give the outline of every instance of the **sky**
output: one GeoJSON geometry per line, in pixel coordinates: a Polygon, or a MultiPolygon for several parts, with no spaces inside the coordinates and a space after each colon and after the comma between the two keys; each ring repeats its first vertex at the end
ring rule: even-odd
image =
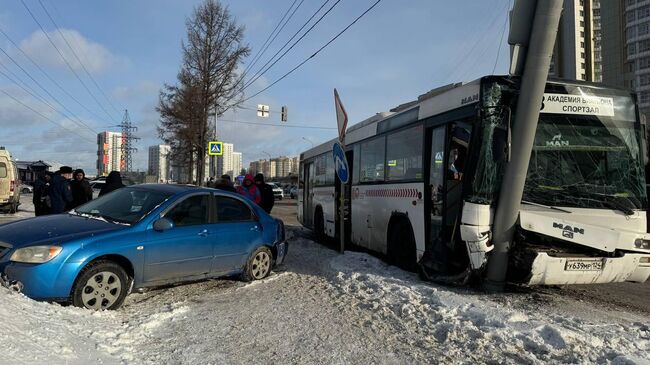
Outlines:
{"type": "MultiPolygon", "coordinates": [[[[182,57],[181,43],[185,36],[185,21],[201,0],[123,0],[101,1],[71,0],[4,0],[0,12],[0,39],[0,146],[5,146],[16,159],[52,161],[84,169],[90,175],[96,174],[97,132],[117,131],[125,110],[138,128],[134,169],[146,171],[149,146],[161,143],[157,131],[159,116],[155,109],[161,86],[175,83],[182,57]]],[[[269,89],[245,102],[245,108],[227,112],[218,123],[218,139],[234,144],[236,151],[242,152],[245,166],[252,160],[283,155],[292,156],[337,136],[333,89],[337,88],[352,124],[411,100],[432,89],[453,82],[468,81],[490,74],[505,74],[508,68],[507,19],[510,0],[383,0],[321,52],[269,89]],[[259,104],[270,105],[270,118],[258,118],[254,109],[259,104]],[[280,122],[281,106],[288,106],[288,122],[280,122]]],[[[236,22],[245,27],[244,41],[251,49],[251,54],[239,67],[245,70],[261,52],[260,60],[250,68],[248,81],[323,4],[324,0],[221,0],[229,8],[236,22]],[[259,51],[289,9],[299,6],[265,53],[259,51]]],[[[285,56],[244,91],[248,98],[277,80],[320,48],[372,5],[377,0],[340,0],[327,16],[285,56]]],[[[337,0],[329,0],[323,9],[329,9],[337,0]]]]}

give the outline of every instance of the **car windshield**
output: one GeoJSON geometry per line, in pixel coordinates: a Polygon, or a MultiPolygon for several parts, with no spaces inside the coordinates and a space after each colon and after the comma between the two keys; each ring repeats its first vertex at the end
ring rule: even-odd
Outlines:
{"type": "Polygon", "coordinates": [[[528,171],[523,200],[553,206],[588,208],[605,208],[619,210],[629,214],[635,209],[644,209],[647,205],[643,154],[640,146],[642,135],[639,125],[633,121],[591,116],[575,116],[541,114],[528,171]]]}
{"type": "Polygon", "coordinates": [[[115,223],[130,224],[136,223],[171,196],[173,194],[151,190],[140,187],[127,188],[119,189],[89,202],[76,208],[71,214],[88,215],[98,217],[115,223]]]}

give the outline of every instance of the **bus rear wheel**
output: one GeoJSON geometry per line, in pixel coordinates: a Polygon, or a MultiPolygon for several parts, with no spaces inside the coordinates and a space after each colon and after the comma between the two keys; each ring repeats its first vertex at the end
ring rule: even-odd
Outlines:
{"type": "Polygon", "coordinates": [[[417,268],[416,251],[416,246],[414,234],[410,223],[404,219],[400,219],[389,226],[389,237],[387,254],[389,263],[394,265],[406,271],[415,272],[417,268]]]}

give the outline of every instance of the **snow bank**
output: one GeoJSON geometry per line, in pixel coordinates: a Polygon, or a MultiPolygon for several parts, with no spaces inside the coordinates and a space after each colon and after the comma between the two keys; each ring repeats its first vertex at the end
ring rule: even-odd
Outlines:
{"type": "Polygon", "coordinates": [[[117,359],[100,350],[100,346],[104,340],[103,334],[106,330],[120,325],[111,313],[97,313],[72,307],[63,307],[59,305],[33,301],[21,295],[0,287],[0,318],[2,318],[2,331],[0,331],[0,363],[5,364],[115,364],[120,363],[117,359]]]}
{"type": "Polygon", "coordinates": [[[548,314],[532,305],[521,309],[513,309],[508,295],[496,296],[481,295],[463,290],[454,290],[421,282],[416,276],[387,265],[374,257],[359,253],[347,253],[331,260],[331,266],[336,272],[337,286],[343,296],[355,298],[354,307],[364,309],[367,314],[360,325],[369,326],[377,332],[399,333],[395,340],[406,342],[426,350],[418,360],[448,363],[480,363],[492,361],[496,363],[526,363],[535,364],[558,363],[571,363],[650,364],[650,327],[641,323],[600,323],[597,318],[590,319],[570,317],[557,312],[548,314]],[[386,326],[394,327],[387,331],[386,326]]]}

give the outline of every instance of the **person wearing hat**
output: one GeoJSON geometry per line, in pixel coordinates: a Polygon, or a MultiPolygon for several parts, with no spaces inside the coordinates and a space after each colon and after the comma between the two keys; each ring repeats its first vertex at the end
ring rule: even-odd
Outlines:
{"type": "Polygon", "coordinates": [[[59,214],[65,212],[68,207],[73,201],[72,193],[69,181],[72,179],[73,169],[68,166],[62,166],[58,172],[53,176],[48,193],[50,198],[51,209],[50,207],[50,214],[59,214]]]}

